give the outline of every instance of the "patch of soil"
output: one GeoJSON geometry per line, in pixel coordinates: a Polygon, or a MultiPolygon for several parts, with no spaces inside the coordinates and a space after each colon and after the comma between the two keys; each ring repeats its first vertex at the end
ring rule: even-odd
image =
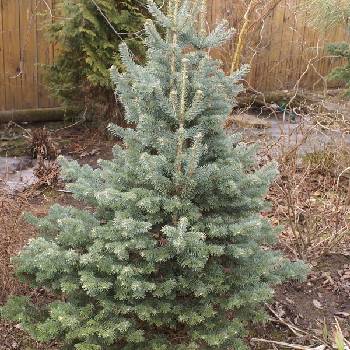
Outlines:
{"type": "Polygon", "coordinates": [[[29,239],[35,235],[34,231],[21,217],[22,213],[29,208],[28,204],[25,199],[4,194],[1,194],[0,199],[0,303],[4,301],[8,294],[16,292],[25,292],[26,288],[20,284],[13,276],[12,266],[10,258],[18,253],[18,252],[29,239]]]}
{"type": "MultiPolygon", "coordinates": [[[[252,337],[257,338],[303,345],[307,344],[320,345],[316,338],[326,342],[332,342],[332,339],[324,339],[326,333],[331,336],[334,325],[337,319],[345,337],[350,337],[350,291],[349,286],[350,276],[349,272],[349,279],[342,276],[348,276],[347,272],[350,271],[350,256],[334,254],[322,257],[321,261],[312,270],[306,282],[302,283],[286,283],[277,289],[273,303],[266,308],[271,316],[271,321],[264,326],[257,327],[252,330],[252,337]],[[298,335],[291,331],[294,325],[297,334],[299,329],[303,331],[298,335]]],[[[252,349],[273,349],[272,345],[268,343],[256,342],[252,342],[252,349]]]]}
{"type": "Polygon", "coordinates": [[[0,350],[59,350],[57,343],[44,344],[32,340],[28,334],[21,330],[19,325],[8,323],[0,322],[0,350]]]}
{"type": "Polygon", "coordinates": [[[112,159],[112,147],[118,142],[114,139],[107,139],[105,135],[102,135],[100,130],[96,129],[91,129],[84,127],[64,130],[56,137],[54,139],[60,146],[62,154],[78,160],[82,164],[88,164],[96,168],[98,159],[112,159]]]}

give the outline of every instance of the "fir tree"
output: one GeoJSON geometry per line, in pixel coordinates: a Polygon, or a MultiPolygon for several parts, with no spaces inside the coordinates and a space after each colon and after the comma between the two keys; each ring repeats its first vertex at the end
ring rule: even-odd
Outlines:
{"type": "Polygon", "coordinates": [[[266,207],[263,197],[276,173],[274,164],[259,168],[254,165],[254,147],[247,147],[224,133],[222,125],[233,104],[233,98],[241,89],[238,83],[246,69],[227,77],[220,69],[220,62],[210,59],[208,51],[229,39],[233,33],[224,21],[207,35],[205,25],[205,1],[170,0],[166,15],[153,3],[148,4],[150,11],[167,34],[163,39],[152,21],[146,22],[148,60],[145,66],[137,65],[125,44],[120,47],[121,57],[127,72],[120,73],[112,67],[112,78],[116,85],[116,91],[124,106],[127,120],[136,125],[133,130],[110,125],[110,131],[124,140],[124,146],[115,146],[113,161],[101,160],[97,169],[61,159],[64,173],[76,198],[95,208],[91,211],[55,205],[46,218],[31,218],[43,234],[30,242],[15,260],[18,274],[34,287],[45,288],[58,296],[57,300],[36,305],[21,297],[12,298],[2,310],[3,316],[18,322],[38,340],[59,339],[78,350],[119,349],[127,350],[204,349],[243,349],[246,323],[263,319],[263,303],[274,295],[271,287],[287,279],[303,275],[304,265],[287,261],[278,252],[267,249],[267,244],[274,241],[277,232],[258,214],[266,207]]]}
{"type": "Polygon", "coordinates": [[[113,64],[120,68],[121,62],[118,52],[118,47],[122,41],[126,42],[140,62],[144,59],[145,51],[142,42],[144,22],[148,14],[145,8],[148,1],[142,0],[89,0],[71,1],[64,0],[57,3],[55,8],[57,16],[53,22],[48,23],[49,39],[59,47],[58,54],[53,64],[47,67],[46,82],[51,94],[66,105],[75,107],[88,105],[90,109],[100,113],[104,113],[109,117],[115,107],[109,69],[113,64]]]}

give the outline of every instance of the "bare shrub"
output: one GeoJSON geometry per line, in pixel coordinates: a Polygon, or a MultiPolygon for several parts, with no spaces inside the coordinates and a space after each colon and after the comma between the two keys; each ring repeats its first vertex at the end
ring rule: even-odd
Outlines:
{"type": "Polygon", "coordinates": [[[29,133],[29,135],[27,138],[30,146],[31,154],[33,158],[56,159],[58,153],[58,148],[52,139],[50,131],[46,127],[34,129],[29,133]]]}
{"type": "MultiPolygon", "coordinates": [[[[350,201],[350,181],[349,177],[350,153],[350,147],[339,135],[322,147],[309,150],[307,145],[311,138],[316,138],[322,130],[321,124],[316,123],[302,123],[288,133],[282,135],[280,139],[271,146],[265,148],[265,156],[276,159],[279,164],[280,176],[270,190],[269,199],[272,204],[272,210],[269,214],[275,223],[283,224],[285,228],[282,234],[281,241],[285,248],[294,255],[305,260],[311,261],[335,249],[340,249],[349,233],[350,201]]],[[[345,130],[337,129],[340,133],[345,130]]]]}
{"type": "Polygon", "coordinates": [[[34,183],[34,187],[40,187],[44,186],[47,187],[52,187],[58,184],[60,172],[60,168],[59,164],[55,161],[51,161],[40,158],[36,167],[34,170],[34,174],[37,178],[37,180],[35,184],[34,183]]]}
{"type": "Polygon", "coordinates": [[[51,137],[51,131],[50,131],[44,127],[42,128],[35,129],[29,133],[28,142],[29,140],[32,157],[37,159],[37,165],[34,170],[34,174],[38,179],[34,185],[35,188],[46,186],[54,186],[58,183],[60,167],[56,161],[57,156],[60,152],[58,147],[51,137]]]}

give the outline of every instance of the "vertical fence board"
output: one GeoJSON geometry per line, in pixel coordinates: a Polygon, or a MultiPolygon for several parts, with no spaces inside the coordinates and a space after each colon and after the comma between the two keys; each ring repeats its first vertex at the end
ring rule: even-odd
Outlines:
{"type": "Polygon", "coordinates": [[[51,60],[50,55],[54,54],[53,53],[50,45],[47,43],[45,35],[45,23],[51,15],[51,8],[52,4],[51,0],[46,0],[45,2],[37,0],[38,21],[37,30],[37,49],[38,65],[37,69],[38,77],[38,103],[40,108],[50,107],[50,101],[47,90],[45,87],[45,81],[44,77],[45,71],[45,66],[50,64],[51,60]]]}
{"type": "Polygon", "coordinates": [[[21,13],[20,20],[21,31],[20,29],[21,37],[21,49],[22,71],[22,93],[23,99],[22,104],[22,108],[26,109],[29,108],[38,107],[37,103],[37,86],[36,71],[35,67],[36,63],[36,56],[35,52],[36,46],[36,26],[35,3],[31,0],[21,0],[21,13]]]}
{"type": "Polygon", "coordinates": [[[5,109],[6,103],[5,74],[4,67],[4,52],[3,31],[3,0],[0,0],[0,110],[5,109]]]}
{"type": "Polygon", "coordinates": [[[19,5],[18,0],[3,0],[3,39],[5,63],[4,61],[5,81],[6,97],[5,108],[8,110],[20,108],[21,98],[20,53],[19,31],[20,27],[19,22],[19,5]]]}
{"type": "MultiPolygon", "coordinates": [[[[57,54],[57,47],[53,42],[50,46],[50,64],[53,64],[55,59],[55,55],[57,54]]],[[[50,14],[52,24],[55,20],[56,12],[56,5],[57,1],[53,0],[51,0],[51,14],[50,14]]],[[[52,98],[50,98],[49,101],[49,106],[52,107],[56,106],[57,105],[57,101],[56,101],[52,98]]]]}

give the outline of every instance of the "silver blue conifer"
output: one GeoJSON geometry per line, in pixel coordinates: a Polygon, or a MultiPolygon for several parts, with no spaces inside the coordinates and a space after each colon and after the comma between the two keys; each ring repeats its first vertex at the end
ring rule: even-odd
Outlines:
{"type": "Polygon", "coordinates": [[[233,33],[224,20],[209,35],[205,26],[205,0],[169,0],[166,14],[151,1],[148,6],[156,21],[148,21],[145,26],[148,61],[145,66],[136,65],[127,47],[122,44],[120,51],[126,72],[121,74],[113,67],[110,74],[116,86],[116,95],[125,107],[125,119],[135,128],[108,127],[112,133],[123,139],[123,146],[115,145],[113,160],[101,160],[97,169],[61,158],[63,173],[74,196],[95,209],[91,211],[54,205],[46,218],[30,218],[41,232],[40,237],[30,241],[15,260],[18,274],[34,287],[45,288],[57,296],[57,300],[34,306],[22,297],[12,298],[2,310],[3,316],[17,321],[38,340],[46,341],[56,339],[77,350],[104,350],[108,349],[145,350],[244,349],[245,328],[248,322],[261,320],[263,316],[263,303],[273,296],[273,286],[287,279],[303,276],[303,264],[290,262],[266,246],[275,240],[277,231],[259,214],[266,206],[264,197],[277,172],[274,163],[260,168],[255,166],[255,147],[248,147],[223,131],[223,123],[235,102],[234,98],[243,88],[237,83],[247,71],[246,67],[230,76],[224,75],[219,61],[211,59],[208,52],[230,39],[233,33]]]}

